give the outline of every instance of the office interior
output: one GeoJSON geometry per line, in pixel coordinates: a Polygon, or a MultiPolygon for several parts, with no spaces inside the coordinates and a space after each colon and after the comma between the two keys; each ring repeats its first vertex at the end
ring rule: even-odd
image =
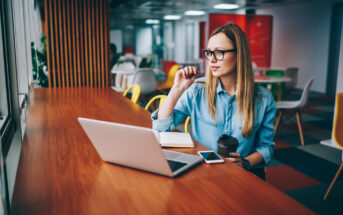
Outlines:
{"type": "MultiPolygon", "coordinates": [[[[308,103],[302,110],[304,145],[300,142],[296,119],[284,119],[275,137],[276,147],[274,158],[268,167],[266,183],[270,184],[314,212],[320,214],[340,214],[343,209],[341,203],[343,187],[342,176],[339,177],[327,199],[322,199],[342,161],[342,150],[333,137],[336,95],[343,92],[343,4],[341,0],[280,0],[270,1],[264,0],[200,1],[106,0],[97,1],[83,0],[64,1],[36,0],[31,1],[3,0],[0,6],[1,13],[0,52],[0,99],[1,171],[1,195],[0,214],[10,214],[16,183],[17,172],[20,162],[26,129],[26,121],[29,116],[32,91],[36,88],[82,88],[82,87],[115,89],[121,80],[110,65],[110,43],[116,44],[118,62],[133,59],[146,60],[156,76],[157,85],[167,80],[167,62],[174,62],[181,66],[196,65],[203,73],[206,68],[206,62],[201,54],[209,35],[209,24],[211,15],[268,17],[270,24],[268,41],[257,41],[267,45],[267,49],[261,55],[262,60],[256,57],[255,69],[268,67],[279,70],[290,68],[298,68],[296,84],[293,89],[286,91],[291,96],[285,98],[299,100],[304,87],[310,78],[315,77],[311,87],[308,103]],[[81,60],[66,58],[57,59],[57,56],[73,52],[73,44],[79,44],[79,39],[84,46],[77,47],[80,51],[71,55],[77,58],[79,52],[81,60]],[[48,74],[53,65],[65,67],[65,80],[58,72],[48,74]],[[49,65],[41,65],[41,53],[51,52],[49,65]],[[61,29],[80,29],[78,36],[69,37],[61,29]],[[237,4],[235,8],[218,9],[213,6],[226,3],[237,4]],[[74,13],[73,22],[63,21],[64,17],[71,17],[74,13]],[[191,10],[200,12],[193,15],[186,15],[185,12],[191,10]],[[85,68],[86,60],[93,63],[93,67],[85,68]],[[294,161],[304,162],[303,167],[294,161]],[[85,76],[91,72],[97,75],[85,76]],[[166,15],[174,15],[168,20],[166,15]],[[98,53],[92,56],[86,53],[98,53]],[[62,9],[58,10],[58,3],[62,9]]],[[[143,108],[156,91],[140,97],[138,104],[143,108]]],[[[77,34],[69,31],[69,35],[77,34]]],[[[180,125],[180,132],[184,131],[180,125]]]]}

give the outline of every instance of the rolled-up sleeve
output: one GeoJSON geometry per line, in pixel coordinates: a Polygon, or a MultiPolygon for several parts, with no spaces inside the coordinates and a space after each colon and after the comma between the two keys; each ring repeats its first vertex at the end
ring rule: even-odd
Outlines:
{"type": "Polygon", "coordinates": [[[259,130],[257,134],[256,147],[256,151],[260,153],[262,156],[266,165],[269,163],[273,155],[275,143],[274,142],[274,123],[273,123],[276,113],[276,108],[274,100],[269,95],[266,99],[267,101],[265,106],[265,110],[262,122],[259,130]]]}
{"type": "Polygon", "coordinates": [[[173,127],[174,117],[174,113],[172,113],[169,117],[159,120],[158,121],[157,116],[159,109],[158,109],[154,112],[153,112],[151,116],[152,120],[152,128],[161,132],[164,131],[169,131],[174,129],[173,127]]]}
{"type": "Polygon", "coordinates": [[[192,92],[193,88],[191,87],[185,91],[181,96],[177,102],[177,103],[172,114],[166,118],[161,119],[157,119],[157,117],[159,109],[158,109],[152,113],[151,117],[152,121],[152,128],[161,132],[164,131],[170,131],[176,128],[190,113],[189,106],[190,108],[190,102],[191,102],[188,96],[190,93],[192,96],[192,92]]]}

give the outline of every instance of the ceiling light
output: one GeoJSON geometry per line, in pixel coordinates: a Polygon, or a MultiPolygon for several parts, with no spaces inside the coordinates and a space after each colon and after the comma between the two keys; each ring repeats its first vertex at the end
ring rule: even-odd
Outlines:
{"type": "Polygon", "coordinates": [[[234,9],[239,8],[239,5],[235,4],[217,4],[219,5],[215,5],[214,8],[217,9],[234,9]]]}
{"type": "Polygon", "coordinates": [[[168,15],[164,16],[164,19],[167,20],[180,20],[181,18],[181,16],[179,15],[168,15]]]}
{"type": "Polygon", "coordinates": [[[187,12],[186,10],[185,15],[194,16],[204,15],[205,13],[205,11],[195,10],[190,10],[188,11],[187,12]]]}
{"type": "Polygon", "coordinates": [[[158,24],[161,22],[159,20],[155,19],[148,19],[144,22],[147,24],[158,24]]]}

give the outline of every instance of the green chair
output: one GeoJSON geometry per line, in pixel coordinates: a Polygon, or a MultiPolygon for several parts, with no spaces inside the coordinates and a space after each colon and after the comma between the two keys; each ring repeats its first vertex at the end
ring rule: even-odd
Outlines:
{"type": "MultiPolygon", "coordinates": [[[[277,92],[278,90],[278,84],[276,83],[272,83],[271,86],[271,91],[273,96],[275,100],[275,101],[282,100],[283,96],[284,98],[285,90],[285,83],[281,83],[280,85],[281,89],[281,98],[278,98],[277,92]]],[[[282,70],[266,70],[265,73],[266,76],[273,77],[284,77],[284,71],[282,70]]]]}

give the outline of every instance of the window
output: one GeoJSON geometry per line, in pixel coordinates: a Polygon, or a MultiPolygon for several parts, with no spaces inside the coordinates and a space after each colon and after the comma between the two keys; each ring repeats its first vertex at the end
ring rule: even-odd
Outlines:
{"type": "Polygon", "coordinates": [[[24,95],[28,93],[28,86],[29,82],[28,77],[28,69],[29,69],[27,61],[27,57],[30,53],[30,49],[27,49],[24,15],[24,5],[22,1],[14,1],[12,2],[13,12],[14,29],[15,43],[15,49],[17,64],[17,70],[18,88],[19,94],[20,94],[24,95]]]}
{"type": "Polygon", "coordinates": [[[194,53],[195,44],[194,46],[195,30],[195,24],[193,23],[186,23],[186,57],[186,62],[192,62],[194,59],[194,53]]]}
{"type": "Polygon", "coordinates": [[[4,50],[3,25],[2,19],[0,19],[0,68],[0,134],[2,137],[4,122],[6,121],[7,117],[9,114],[9,108],[8,103],[9,105],[8,98],[8,88],[6,75],[5,70],[5,58],[4,54],[5,54],[4,50]]]}
{"type": "Polygon", "coordinates": [[[6,157],[6,155],[10,146],[15,132],[18,127],[15,126],[15,121],[19,111],[15,106],[17,105],[16,100],[18,98],[16,89],[12,87],[12,82],[16,82],[10,78],[15,78],[15,76],[11,76],[12,72],[11,71],[11,63],[14,61],[10,61],[12,52],[9,51],[12,46],[13,41],[9,41],[8,38],[14,38],[10,34],[12,29],[8,28],[9,24],[7,18],[10,17],[5,11],[5,6],[9,6],[2,1],[0,3],[0,10],[1,14],[0,19],[0,117],[1,115],[0,124],[0,139],[4,160],[6,157]]]}
{"type": "Polygon", "coordinates": [[[3,1],[0,1],[0,10],[1,14],[0,19],[0,213],[6,211],[6,208],[9,208],[6,182],[6,171],[4,171],[4,161],[2,148],[5,146],[8,141],[8,138],[12,132],[13,125],[11,119],[10,102],[9,81],[7,68],[5,38],[4,18],[3,1]]]}
{"type": "Polygon", "coordinates": [[[175,42],[174,33],[174,26],[172,22],[166,22],[164,25],[164,32],[163,36],[164,42],[163,42],[165,47],[164,48],[164,58],[166,61],[170,61],[175,60],[174,55],[175,42]]]}

